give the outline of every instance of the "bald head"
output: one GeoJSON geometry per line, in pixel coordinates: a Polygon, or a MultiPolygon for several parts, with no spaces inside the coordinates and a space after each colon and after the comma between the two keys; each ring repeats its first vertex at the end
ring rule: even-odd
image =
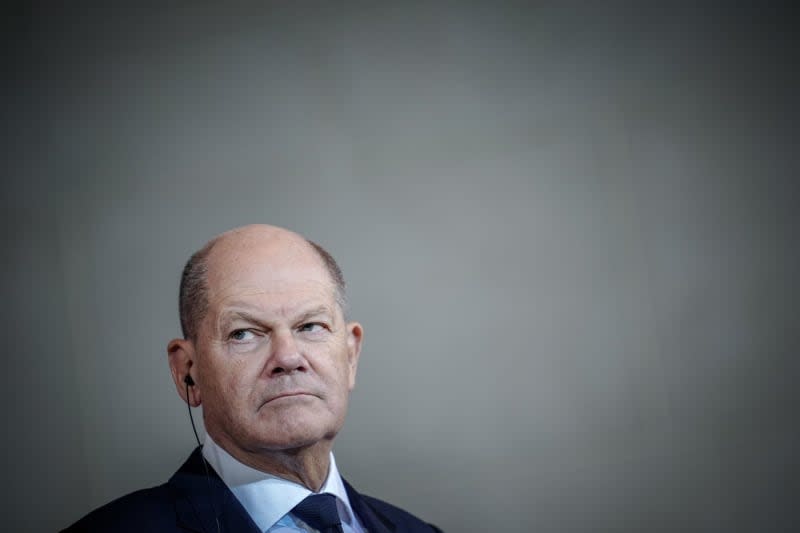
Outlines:
{"type": "Polygon", "coordinates": [[[248,268],[247,262],[258,256],[261,261],[273,258],[291,261],[293,257],[299,258],[304,255],[313,254],[327,272],[335,294],[335,298],[343,313],[345,312],[345,282],[340,268],[332,256],[322,247],[298,234],[279,227],[267,225],[248,225],[231,230],[215,237],[190,257],[183,270],[180,283],[179,304],[181,327],[184,338],[192,340],[196,337],[198,326],[208,310],[209,294],[209,279],[217,277],[232,268],[248,268]]]}

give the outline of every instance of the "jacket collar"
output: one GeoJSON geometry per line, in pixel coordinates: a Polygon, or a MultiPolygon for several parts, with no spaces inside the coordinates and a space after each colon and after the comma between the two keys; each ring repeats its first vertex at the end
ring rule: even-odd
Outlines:
{"type": "Polygon", "coordinates": [[[168,482],[175,491],[175,502],[178,525],[190,531],[213,533],[221,532],[226,533],[238,532],[249,533],[261,533],[239,502],[210,465],[206,465],[199,446],[168,482]]]}
{"type": "Polygon", "coordinates": [[[394,523],[388,518],[376,509],[350,485],[347,481],[343,479],[344,484],[347,491],[351,506],[353,510],[359,518],[363,526],[367,529],[368,533],[393,533],[396,528],[394,523]]]}
{"type": "MultiPolygon", "coordinates": [[[[200,447],[197,447],[168,483],[173,491],[178,525],[186,530],[205,533],[261,533],[246,511],[211,466],[204,461],[200,447]]],[[[393,533],[396,529],[394,523],[376,509],[351,486],[347,481],[343,480],[353,510],[369,533],[393,533]]]]}

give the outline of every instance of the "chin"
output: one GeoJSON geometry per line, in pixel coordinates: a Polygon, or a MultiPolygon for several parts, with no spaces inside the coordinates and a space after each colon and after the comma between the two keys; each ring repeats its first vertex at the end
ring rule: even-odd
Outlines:
{"type": "Polygon", "coordinates": [[[303,448],[311,446],[321,442],[332,441],[338,432],[340,426],[331,424],[295,424],[277,426],[273,425],[271,431],[267,430],[259,435],[263,442],[268,448],[284,450],[303,448]]]}
{"type": "Polygon", "coordinates": [[[260,444],[259,448],[263,450],[272,452],[298,450],[310,447],[324,440],[317,435],[301,435],[293,434],[291,435],[272,435],[271,437],[260,440],[260,444]]]}

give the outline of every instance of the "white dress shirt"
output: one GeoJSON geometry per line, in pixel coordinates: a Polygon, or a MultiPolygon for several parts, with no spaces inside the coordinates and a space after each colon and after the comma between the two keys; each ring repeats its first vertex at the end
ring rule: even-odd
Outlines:
{"type": "MultiPolygon", "coordinates": [[[[261,531],[267,533],[316,532],[289,512],[300,502],[313,493],[308,488],[291,481],[259,471],[241,463],[216,444],[207,434],[202,451],[204,457],[239,501],[261,531]]],[[[319,493],[329,493],[336,496],[337,508],[341,520],[344,533],[366,533],[351,507],[348,496],[331,452],[328,476],[319,493]]]]}

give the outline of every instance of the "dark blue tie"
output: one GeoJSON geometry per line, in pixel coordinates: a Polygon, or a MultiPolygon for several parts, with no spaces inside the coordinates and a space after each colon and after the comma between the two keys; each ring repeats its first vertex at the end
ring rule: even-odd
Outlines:
{"type": "Polygon", "coordinates": [[[320,531],[320,533],[342,533],[341,522],[337,510],[336,496],[324,492],[323,494],[313,494],[307,497],[291,510],[292,513],[301,519],[310,526],[320,531]]]}

